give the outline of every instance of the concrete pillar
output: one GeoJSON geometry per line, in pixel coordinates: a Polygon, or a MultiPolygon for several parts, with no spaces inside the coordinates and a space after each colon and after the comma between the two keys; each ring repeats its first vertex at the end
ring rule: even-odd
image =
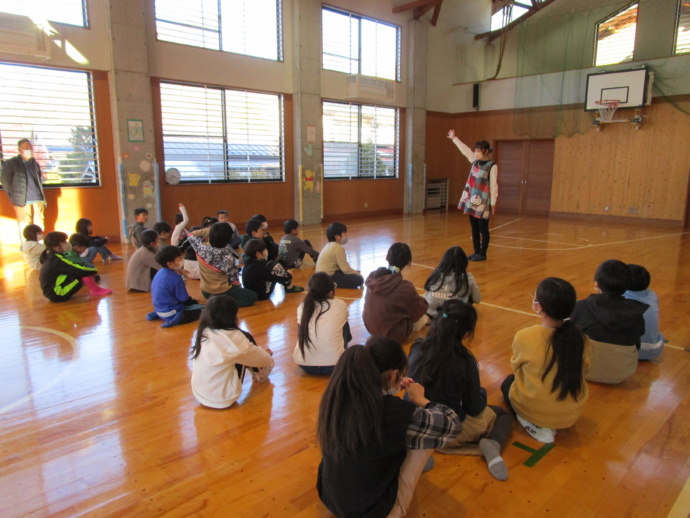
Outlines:
{"type": "Polygon", "coordinates": [[[149,229],[155,221],[161,220],[157,179],[155,173],[156,168],[151,85],[150,81],[144,5],[140,0],[109,0],[109,25],[111,33],[111,48],[113,68],[109,76],[115,154],[118,162],[121,232],[121,238],[127,239],[126,226],[134,222],[133,209],[144,206],[149,212],[149,229]]]}
{"type": "Polygon", "coordinates": [[[425,146],[426,124],[427,70],[428,24],[411,19],[408,26],[408,63],[406,111],[405,146],[404,196],[405,200],[404,213],[420,213],[424,210],[425,190],[425,146]]]}
{"type": "Polygon", "coordinates": [[[323,138],[321,94],[321,2],[313,0],[293,0],[294,67],[294,91],[293,96],[294,108],[295,184],[295,217],[302,224],[320,224],[322,216],[321,212],[323,191],[323,174],[322,170],[323,138]],[[303,178],[313,176],[313,181],[305,182],[303,178]],[[303,173],[300,178],[300,165],[303,173]]]}

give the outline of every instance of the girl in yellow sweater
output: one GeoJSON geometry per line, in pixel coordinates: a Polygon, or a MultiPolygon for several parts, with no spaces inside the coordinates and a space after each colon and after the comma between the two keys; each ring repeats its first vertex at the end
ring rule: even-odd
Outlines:
{"type": "Polygon", "coordinates": [[[569,318],[576,304],[576,293],[572,285],[563,279],[550,277],[545,279],[538,285],[533,302],[533,310],[541,317],[542,323],[519,331],[515,336],[512,348],[513,352],[511,363],[514,374],[507,377],[501,387],[504,399],[528,433],[540,442],[553,443],[557,429],[572,427],[581,414],[588,396],[588,388],[584,376],[584,372],[589,362],[590,349],[587,339],[569,318]]]}

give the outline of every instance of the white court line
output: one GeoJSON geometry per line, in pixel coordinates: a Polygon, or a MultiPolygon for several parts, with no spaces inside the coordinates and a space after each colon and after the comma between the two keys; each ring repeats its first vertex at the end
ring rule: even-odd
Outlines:
{"type": "Polygon", "coordinates": [[[667,343],[663,346],[666,348],[666,347],[670,348],[684,351],[689,350],[683,347],[675,346],[667,343]]]}
{"type": "Polygon", "coordinates": [[[79,357],[79,353],[80,349],[77,340],[71,336],[65,333],[47,328],[30,326],[22,326],[20,328],[41,331],[54,334],[65,339],[72,347],[74,354],[68,365],[63,369],[61,373],[48,383],[37,390],[12,403],[0,408],[0,415],[9,411],[27,402],[45,392],[66,377],[74,368],[79,357]]]}
{"type": "Polygon", "coordinates": [[[539,242],[557,244],[571,246],[575,248],[584,248],[587,246],[585,245],[568,243],[564,243],[555,241],[534,239],[521,237],[517,237],[502,235],[498,235],[494,236],[492,235],[491,237],[519,240],[539,242]]]}
{"type": "Polygon", "coordinates": [[[689,232],[681,232],[683,233],[670,234],[659,236],[654,236],[621,241],[586,245],[574,245],[570,248],[543,248],[521,247],[496,244],[492,242],[491,246],[503,248],[524,250],[545,251],[569,251],[585,249],[589,249],[595,247],[609,246],[634,242],[643,241],[654,239],[658,239],[681,236],[689,234],[689,232]]]}
{"type": "Polygon", "coordinates": [[[539,318],[539,315],[536,314],[532,312],[532,313],[514,309],[488,303],[482,301],[478,304],[481,306],[486,306],[516,313],[522,314],[528,316],[539,318]]]}
{"type": "Polygon", "coordinates": [[[420,267],[434,270],[434,267],[432,267],[425,265],[417,263],[411,263],[411,265],[420,267]]]}
{"type": "Polygon", "coordinates": [[[504,224],[500,225],[496,227],[492,227],[492,228],[488,230],[493,231],[495,230],[506,226],[521,220],[523,218],[519,218],[514,220],[513,220],[504,224]]]}

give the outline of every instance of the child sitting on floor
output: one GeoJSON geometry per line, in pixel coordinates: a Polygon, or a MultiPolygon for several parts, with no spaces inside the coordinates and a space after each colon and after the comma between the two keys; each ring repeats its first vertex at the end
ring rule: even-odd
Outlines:
{"type": "Polygon", "coordinates": [[[331,277],[323,272],[317,272],[308,280],[308,293],[298,308],[297,312],[298,332],[298,340],[293,352],[293,359],[305,373],[316,375],[331,375],[337,361],[352,338],[348,321],[349,314],[347,304],[341,299],[334,299],[336,286],[331,277]]]}
{"type": "Polygon", "coordinates": [[[638,301],[648,305],[648,309],[644,312],[643,316],[645,323],[645,331],[640,340],[639,360],[651,360],[659,357],[663,351],[665,340],[663,336],[659,331],[659,305],[657,296],[649,287],[651,280],[649,272],[642,266],[634,264],[627,264],[631,274],[631,283],[628,289],[624,294],[624,298],[638,301]]]}
{"type": "Polygon", "coordinates": [[[371,273],[366,280],[366,291],[362,319],[368,332],[374,336],[383,336],[402,344],[413,331],[418,331],[430,321],[426,314],[428,307],[427,301],[419,295],[414,285],[402,277],[401,271],[411,263],[412,258],[409,246],[404,243],[395,243],[389,248],[386,259],[390,266],[379,268],[371,273]]]}
{"type": "Polygon", "coordinates": [[[643,316],[649,305],[635,300],[624,299],[623,294],[631,285],[630,272],[626,264],[618,260],[611,259],[600,264],[595,274],[594,285],[598,294],[593,294],[583,300],[578,301],[570,319],[590,338],[592,349],[591,363],[586,374],[586,380],[611,384],[621,383],[636,372],[638,363],[638,351],[641,337],[645,331],[645,322],[643,316]]]}
{"type": "Polygon", "coordinates": [[[136,248],[142,247],[141,238],[142,233],[146,230],[145,224],[148,220],[149,214],[147,209],[142,207],[134,209],[135,223],[128,228],[128,236],[131,238],[132,242],[136,248]]]}
{"type": "Polygon", "coordinates": [[[268,251],[264,242],[259,239],[250,239],[245,246],[245,253],[248,257],[242,270],[242,281],[244,288],[254,291],[257,295],[259,300],[265,300],[269,299],[277,283],[284,285],[286,293],[293,293],[305,291],[301,286],[291,285],[292,279],[292,275],[286,271],[278,261],[267,261],[268,251]]]}
{"type": "Polygon", "coordinates": [[[43,232],[40,226],[33,224],[28,224],[23,231],[24,241],[21,246],[21,252],[26,263],[34,270],[38,271],[41,267],[40,257],[46,246],[39,242],[44,239],[43,232]]]}
{"type": "Polygon", "coordinates": [[[158,233],[159,238],[158,242],[158,246],[161,247],[172,244],[170,242],[172,235],[172,230],[169,224],[165,221],[161,221],[155,223],[152,228],[158,233]]]}
{"type": "Polygon", "coordinates": [[[329,225],[326,232],[328,243],[323,249],[319,255],[316,265],[316,272],[324,272],[332,276],[334,281],[339,287],[349,289],[356,289],[364,284],[364,279],[360,272],[352,268],[349,263],[343,246],[348,242],[347,228],[343,223],[335,222],[329,225]]]}
{"type": "Polygon", "coordinates": [[[249,367],[254,381],[260,383],[266,381],[274,365],[271,349],[258,347],[251,334],[239,328],[237,321],[238,306],[233,298],[222,293],[209,299],[203,310],[190,356],[193,361],[191,383],[193,395],[201,405],[213,408],[226,408],[231,406],[241,395],[245,367],[249,367]]]}
{"type": "Polygon", "coordinates": [[[454,410],[463,422],[462,432],[449,444],[443,447],[442,453],[465,455],[482,454],[486,459],[490,473],[499,480],[507,480],[508,469],[500,454],[510,435],[512,427],[512,416],[501,407],[487,405],[487,392],[481,385],[477,359],[463,343],[473,338],[478,313],[471,305],[459,300],[451,299],[443,302],[425,338],[416,340],[411,347],[408,376],[425,387],[425,395],[432,401],[443,404],[454,410]]]}
{"type": "Polygon", "coordinates": [[[40,283],[44,295],[52,302],[63,302],[69,300],[82,286],[86,285],[91,295],[105,295],[110,294],[111,290],[99,287],[93,278],[97,273],[97,269],[77,264],[66,258],[65,254],[71,250],[71,246],[67,241],[67,234],[60,232],[51,232],[46,235],[44,240],[46,248],[41,255],[40,283]]]}
{"type": "Polygon", "coordinates": [[[241,244],[241,237],[235,224],[232,222],[230,220],[228,211],[224,210],[219,210],[217,214],[217,218],[219,222],[224,222],[229,224],[233,230],[233,237],[229,245],[236,250],[241,244]]]}
{"type": "Polygon", "coordinates": [[[425,282],[425,298],[429,304],[428,315],[434,316],[438,307],[445,301],[451,299],[456,299],[473,304],[481,301],[480,291],[473,275],[467,271],[468,259],[463,249],[458,246],[453,246],[444,253],[440,263],[425,282]]]}
{"type": "Polygon", "coordinates": [[[298,231],[299,223],[293,219],[284,221],[284,235],[281,239],[279,246],[278,258],[285,268],[300,268],[304,257],[307,253],[316,263],[319,253],[314,250],[308,240],[301,240],[298,236],[298,231]]]}
{"type": "Polygon", "coordinates": [[[158,250],[158,235],[156,231],[148,229],[143,232],[141,236],[141,240],[142,246],[135,251],[130,258],[127,265],[126,278],[126,289],[141,292],[146,292],[150,291],[151,281],[162,266],[155,260],[155,255],[158,250]]]}
{"type": "Polygon", "coordinates": [[[544,443],[553,443],[557,430],[573,426],[583,412],[588,396],[588,386],[585,380],[585,373],[589,360],[590,350],[587,339],[570,318],[576,303],[576,292],[572,285],[563,279],[549,277],[539,283],[531,307],[541,317],[541,324],[528,327],[517,332],[513,340],[511,364],[514,373],[507,377],[500,387],[505,401],[520,423],[533,438],[544,443]]]}
{"type": "Polygon", "coordinates": [[[87,237],[89,241],[88,248],[88,253],[84,256],[87,263],[92,264],[97,254],[100,253],[104,263],[110,260],[121,260],[122,258],[108,249],[106,245],[109,240],[109,237],[93,236],[93,226],[91,220],[84,218],[80,218],[76,224],[76,232],[87,237]]]}
{"type": "Polygon", "coordinates": [[[198,320],[204,307],[196,300],[189,296],[183,278],[183,272],[184,260],[181,252],[176,246],[168,245],[160,249],[156,254],[156,260],[162,267],[155,276],[151,285],[151,294],[154,311],[146,315],[147,320],[153,321],[159,319],[165,320],[162,327],[166,328],[184,324],[198,320]]]}

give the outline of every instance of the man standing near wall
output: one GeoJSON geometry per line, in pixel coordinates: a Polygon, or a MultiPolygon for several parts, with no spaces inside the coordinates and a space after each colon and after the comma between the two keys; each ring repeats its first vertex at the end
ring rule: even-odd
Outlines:
{"type": "Polygon", "coordinates": [[[18,142],[19,155],[3,162],[1,177],[2,186],[9,197],[15,211],[19,226],[20,243],[23,239],[23,230],[26,225],[34,223],[38,225],[45,231],[44,217],[45,201],[40,168],[37,162],[33,157],[33,147],[30,139],[23,139],[18,142]]]}

